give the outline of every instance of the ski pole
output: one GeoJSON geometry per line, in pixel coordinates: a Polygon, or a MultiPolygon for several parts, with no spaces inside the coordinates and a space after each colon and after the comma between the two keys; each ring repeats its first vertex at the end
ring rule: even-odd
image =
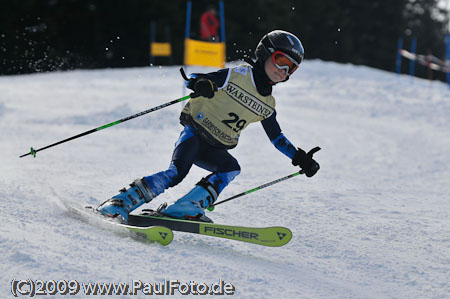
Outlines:
{"type": "Polygon", "coordinates": [[[38,152],[55,146],[93,133],[113,126],[141,116],[150,113],[164,108],[171,105],[187,100],[191,98],[191,95],[190,95],[165,103],[147,110],[138,113],[121,119],[99,127],[95,128],[79,134],[63,140],[57,142],[35,150],[32,146],[30,152],[27,153],[20,156],[20,158],[30,155],[36,158],[36,153],[38,152]]]}
{"type": "Polygon", "coordinates": [[[232,200],[254,192],[270,186],[286,180],[304,173],[303,172],[302,170],[299,171],[289,175],[272,181],[257,187],[241,193],[213,204],[206,208],[210,211],[213,211],[215,206],[232,200]]]}

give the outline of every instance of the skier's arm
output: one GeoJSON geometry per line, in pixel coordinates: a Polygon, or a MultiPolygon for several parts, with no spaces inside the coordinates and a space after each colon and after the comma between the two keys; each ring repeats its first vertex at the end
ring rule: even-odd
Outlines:
{"type": "Polygon", "coordinates": [[[265,131],[271,142],[279,151],[291,159],[295,156],[296,150],[295,146],[286,138],[282,132],[279,124],[276,119],[276,110],[269,118],[262,121],[261,122],[265,131]]]}
{"type": "Polygon", "coordinates": [[[318,146],[307,153],[300,148],[296,149],[294,145],[282,134],[281,129],[276,119],[276,110],[269,118],[262,121],[261,122],[266,133],[269,138],[274,146],[281,152],[291,159],[294,166],[299,166],[305,174],[309,177],[314,176],[315,174],[320,168],[319,164],[312,158],[314,153],[321,149],[318,146]]]}
{"type": "Polygon", "coordinates": [[[300,167],[304,174],[308,177],[313,177],[320,168],[319,164],[312,158],[314,153],[321,149],[320,147],[316,147],[311,150],[307,153],[300,148],[296,149],[294,145],[287,139],[281,131],[280,125],[278,123],[276,117],[277,115],[275,110],[272,115],[261,122],[267,135],[272,143],[277,149],[288,157],[292,160],[292,165],[300,167]]]}

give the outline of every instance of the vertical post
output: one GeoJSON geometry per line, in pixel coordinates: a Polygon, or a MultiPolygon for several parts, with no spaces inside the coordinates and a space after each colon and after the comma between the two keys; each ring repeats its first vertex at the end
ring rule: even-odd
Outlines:
{"type": "MultiPolygon", "coordinates": [[[[166,42],[167,42],[171,45],[172,43],[171,42],[170,25],[168,24],[166,24],[165,28],[166,42]]],[[[172,53],[172,49],[171,49],[169,57],[169,64],[172,65],[173,63],[172,53]]]]}
{"type": "Polygon", "coordinates": [[[399,76],[401,69],[402,56],[400,52],[402,50],[403,46],[403,39],[401,36],[398,40],[397,46],[397,50],[396,67],[396,71],[399,76]]]}
{"type": "Polygon", "coordinates": [[[447,78],[447,82],[450,90],[450,34],[447,34],[446,37],[446,58],[447,72],[446,74],[447,78]]]}
{"type": "Polygon", "coordinates": [[[190,34],[191,15],[192,4],[190,0],[188,0],[187,5],[186,18],[185,33],[185,37],[186,39],[189,38],[190,34]]]}
{"type": "Polygon", "coordinates": [[[188,0],[187,3],[186,15],[185,32],[185,43],[184,56],[184,60],[183,65],[186,60],[187,51],[186,46],[187,48],[187,40],[188,40],[190,36],[190,32],[191,16],[192,4],[190,0],[188,0]]]}
{"type": "Polygon", "coordinates": [[[433,59],[433,55],[431,49],[428,49],[426,57],[426,63],[428,76],[428,80],[430,80],[430,84],[431,83],[433,76],[433,72],[431,66],[433,59]]]}
{"type": "MultiPolygon", "coordinates": [[[[416,52],[416,46],[417,42],[416,38],[413,38],[412,41],[411,48],[411,52],[414,56],[416,52]]],[[[410,76],[412,76],[413,78],[414,74],[415,60],[410,60],[410,76]]]]}
{"type": "MultiPolygon", "coordinates": [[[[187,51],[186,46],[187,42],[186,40],[189,39],[190,35],[190,31],[191,17],[192,4],[190,0],[188,0],[187,3],[186,16],[185,33],[185,44],[183,65],[186,61],[186,55],[187,51]]],[[[186,90],[186,87],[183,81],[182,88],[182,94],[185,94],[186,90]]],[[[185,68],[187,71],[186,65],[185,68]]]]}
{"type": "Polygon", "coordinates": [[[224,5],[223,0],[220,0],[219,4],[220,12],[220,18],[221,26],[220,24],[221,32],[221,42],[225,43],[226,39],[225,38],[225,24],[224,9],[224,5]]]}
{"type": "Polygon", "coordinates": [[[150,55],[150,66],[153,66],[154,64],[154,57],[152,51],[152,45],[156,40],[156,25],[155,21],[151,21],[150,28],[150,49],[149,53],[150,55]]]}

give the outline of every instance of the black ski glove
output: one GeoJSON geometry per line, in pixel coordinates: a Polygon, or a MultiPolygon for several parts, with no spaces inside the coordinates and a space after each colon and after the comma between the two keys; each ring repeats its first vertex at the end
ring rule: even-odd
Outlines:
{"type": "Polygon", "coordinates": [[[204,78],[195,79],[196,81],[193,86],[194,94],[190,96],[192,97],[196,97],[201,96],[208,98],[213,98],[215,93],[218,89],[215,83],[212,81],[208,79],[204,78]]]}
{"type": "Polygon", "coordinates": [[[192,89],[194,92],[190,94],[191,98],[195,98],[201,96],[205,97],[210,98],[214,97],[214,94],[218,89],[215,83],[212,81],[208,79],[200,77],[201,78],[188,78],[185,73],[183,68],[180,68],[180,72],[183,78],[187,82],[186,86],[190,89],[192,89]]]}
{"type": "Polygon", "coordinates": [[[292,164],[295,166],[299,166],[301,169],[301,173],[304,173],[307,177],[311,177],[315,175],[316,173],[320,168],[319,164],[313,159],[313,154],[321,149],[320,147],[316,147],[312,149],[307,153],[299,147],[297,151],[292,160],[292,164]]]}

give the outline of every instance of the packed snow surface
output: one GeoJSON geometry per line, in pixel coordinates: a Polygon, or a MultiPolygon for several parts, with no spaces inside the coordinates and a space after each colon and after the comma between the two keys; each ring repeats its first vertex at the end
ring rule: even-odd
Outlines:
{"type": "MultiPolygon", "coordinates": [[[[0,195],[2,222],[0,229],[0,298],[10,297],[12,280],[76,280],[80,283],[97,282],[161,282],[167,280],[212,284],[222,280],[235,286],[235,298],[450,298],[450,90],[444,83],[415,79],[365,67],[310,60],[305,62],[289,81],[274,87],[279,122],[285,135],[297,146],[307,150],[318,145],[323,149],[314,155],[322,167],[315,177],[299,176],[219,206],[207,215],[217,223],[252,226],[287,226],[293,231],[293,239],[285,247],[271,248],[210,237],[175,232],[174,242],[166,247],[137,240],[132,233],[85,221],[69,212],[64,203],[79,207],[99,204],[135,179],[166,169],[169,165],[174,144],[182,128],[177,120],[183,104],[178,104],[38,153],[36,157],[18,158],[32,147],[36,149],[186,95],[177,67],[92,70],[0,77],[0,168],[0,195]]],[[[243,172],[220,194],[223,199],[296,171],[289,160],[275,149],[257,122],[243,132],[239,146],[230,151],[239,161],[243,172]]],[[[178,186],[170,189],[145,207],[154,209],[163,202],[171,203],[191,189],[195,183],[208,173],[194,166],[186,179],[178,186]]],[[[190,67],[187,72],[204,72],[212,69],[190,67]]],[[[137,294],[126,298],[146,297],[141,293],[137,294]]],[[[81,290],[76,297],[86,297],[81,290]]],[[[186,297],[176,293],[173,297],[186,297]]]]}

